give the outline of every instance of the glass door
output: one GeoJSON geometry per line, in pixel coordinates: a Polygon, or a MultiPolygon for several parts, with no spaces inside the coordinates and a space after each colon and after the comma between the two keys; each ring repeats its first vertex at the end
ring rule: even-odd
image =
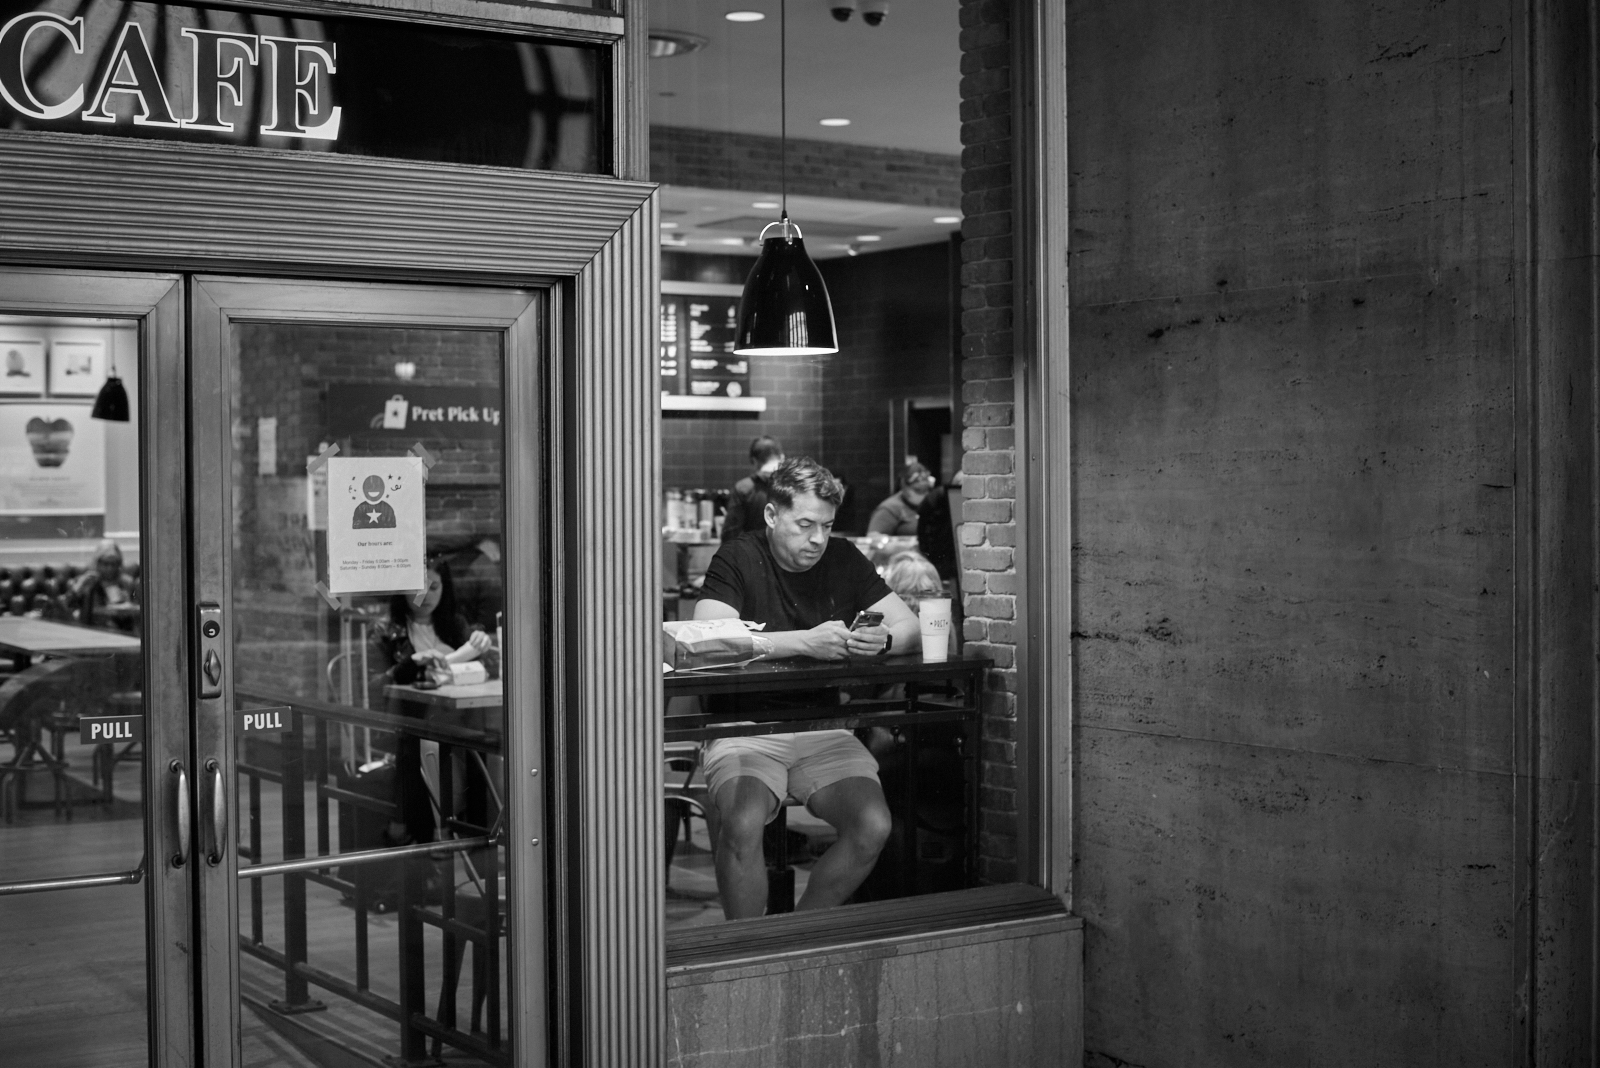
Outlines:
{"type": "Polygon", "coordinates": [[[178,278],[89,272],[0,270],[0,1051],[6,1064],[87,1067],[192,1064],[190,784],[184,640],[182,283],[178,278]]]}
{"type": "Polygon", "coordinates": [[[192,282],[193,681],[205,1062],[215,1064],[543,1064],[544,944],[539,668],[540,294],[526,291],[198,278],[192,282]]]}

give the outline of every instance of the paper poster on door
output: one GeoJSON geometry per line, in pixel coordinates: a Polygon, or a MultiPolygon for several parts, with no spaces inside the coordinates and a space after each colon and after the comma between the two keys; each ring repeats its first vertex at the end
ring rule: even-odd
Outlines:
{"type": "Polygon", "coordinates": [[[328,499],[327,541],[329,564],[328,589],[335,594],[421,590],[426,585],[426,535],[423,469],[420,458],[409,456],[380,458],[331,458],[327,461],[328,499]]]}

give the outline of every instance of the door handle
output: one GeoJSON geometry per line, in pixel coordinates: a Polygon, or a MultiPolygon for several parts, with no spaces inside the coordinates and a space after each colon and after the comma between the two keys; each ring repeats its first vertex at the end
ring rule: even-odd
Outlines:
{"type": "Polygon", "coordinates": [[[227,846],[228,807],[225,792],[225,778],[222,768],[216,758],[207,759],[205,769],[212,777],[206,862],[212,867],[221,863],[227,846]]]}
{"type": "Polygon", "coordinates": [[[182,761],[175,759],[169,763],[169,772],[176,778],[171,790],[173,823],[178,849],[169,860],[173,867],[183,867],[188,859],[191,829],[190,804],[187,773],[182,761]]]}

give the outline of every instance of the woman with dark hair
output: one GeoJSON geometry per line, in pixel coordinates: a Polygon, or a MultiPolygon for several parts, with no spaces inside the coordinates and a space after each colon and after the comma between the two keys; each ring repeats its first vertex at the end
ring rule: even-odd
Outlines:
{"type": "Polygon", "coordinates": [[[436,677],[448,673],[450,665],[481,661],[492,679],[498,676],[499,658],[486,631],[476,622],[471,623],[459,612],[449,565],[437,556],[428,562],[428,584],[420,601],[404,593],[390,597],[388,626],[376,628],[385,666],[383,681],[409,685],[428,678],[431,669],[436,677]]]}
{"type": "MultiPolygon", "coordinates": [[[[499,676],[499,655],[482,627],[468,622],[458,610],[450,569],[441,558],[429,559],[426,586],[419,601],[409,594],[395,594],[390,600],[388,621],[373,628],[384,673],[375,680],[379,693],[385,683],[430,687],[449,681],[450,665],[479,661],[492,679],[499,676]]],[[[395,757],[395,800],[400,810],[400,819],[391,823],[385,837],[391,844],[435,840],[435,819],[423,770],[423,745],[417,737],[402,732],[397,739],[395,757]]],[[[398,698],[390,702],[391,712],[422,719],[428,706],[398,698]]],[[[428,743],[435,764],[439,758],[436,743],[428,743]]]]}

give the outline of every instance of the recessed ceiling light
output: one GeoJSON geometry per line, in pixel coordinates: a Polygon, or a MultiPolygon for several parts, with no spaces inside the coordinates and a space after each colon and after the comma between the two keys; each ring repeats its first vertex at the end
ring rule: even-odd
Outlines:
{"type": "Polygon", "coordinates": [[[717,244],[732,246],[741,246],[745,243],[743,239],[739,238],[723,238],[718,240],[717,244]]]}
{"type": "Polygon", "coordinates": [[[675,222],[662,222],[659,226],[663,229],[674,229],[678,228],[679,224],[675,222]]]}
{"type": "Polygon", "coordinates": [[[739,23],[762,21],[766,16],[762,12],[750,10],[734,10],[726,13],[724,17],[728,21],[739,23]]]}
{"type": "Polygon", "coordinates": [[[943,215],[934,217],[932,221],[936,224],[956,224],[961,222],[961,216],[955,215],[943,215]]]}
{"type": "Polygon", "coordinates": [[[865,234],[856,236],[856,241],[861,242],[877,242],[882,240],[881,235],[871,234],[865,234]]]}
{"type": "Polygon", "coordinates": [[[778,209],[782,205],[777,201],[773,201],[763,200],[751,203],[752,208],[766,210],[778,209]]]}
{"type": "Polygon", "coordinates": [[[850,125],[852,121],[847,118],[825,118],[820,121],[820,125],[828,127],[842,127],[850,125]]]}

